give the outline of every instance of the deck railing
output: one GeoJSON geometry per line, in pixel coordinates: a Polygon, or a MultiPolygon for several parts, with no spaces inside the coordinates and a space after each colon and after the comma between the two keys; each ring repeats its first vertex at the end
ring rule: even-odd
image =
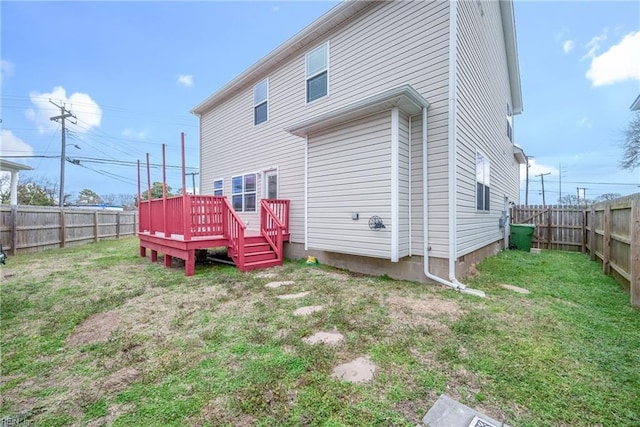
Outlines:
{"type": "Polygon", "coordinates": [[[282,206],[287,207],[286,204],[274,203],[280,201],[263,199],[261,202],[261,233],[265,238],[275,253],[278,260],[283,260],[283,239],[286,228],[279,215],[288,215],[288,209],[279,208],[277,214],[271,207],[275,207],[277,208],[282,206]]]}
{"type": "Polygon", "coordinates": [[[289,207],[290,201],[282,199],[262,199],[261,203],[266,204],[272,211],[279,220],[284,227],[284,233],[289,235],[289,207]]]}
{"type": "Polygon", "coordinates": [[[229,255],[241,270],[244,266],[244,241],[246,226],[239,216],[237,214],[226,197],[223,197],[225,207],[223,217],[224,222],[223,226],[226,231],[226,237],[228,240],[227,250],[229,255]]]}

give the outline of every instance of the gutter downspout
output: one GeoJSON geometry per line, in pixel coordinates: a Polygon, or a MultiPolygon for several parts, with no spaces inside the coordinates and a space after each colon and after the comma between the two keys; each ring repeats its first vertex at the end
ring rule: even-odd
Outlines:
{"type": "Polygon", "coordinates": [[[427,161],[427,109],[423,108],[422,126],[423,142],[423,210],[424,258],[424,273],[426,277],[436,282],[468,294],[485,297],[485,292],[469,288],[457,280],[455,276],[456,234],[456,167],[455,163],[456,153],[456,68],[457,6],[455,1],[450,3],[450,25],[449,32],[450,36],[449,49],[449,118],[448,123],[449,129],[448,133],[449,193],[449,281],[431,274],[429,270],[428,220],[428,184],[427,161]]]}

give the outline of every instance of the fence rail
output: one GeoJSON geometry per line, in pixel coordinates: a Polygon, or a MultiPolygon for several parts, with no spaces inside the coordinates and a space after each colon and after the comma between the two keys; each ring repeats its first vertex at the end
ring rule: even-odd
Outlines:
{"type": "Polygon", "coordinates": [[[511,211],[512,222],[519,224],[527,223],[536,225],[532,247],[539,248],[587,252],[593,261],[597,261],[602,264],[603,272],[614,277],[620,284],[630,292],[631,304],[636,307],[640,307],[640,193],[634,195],[599,203],[588,207],[552,206],[514,206],[511,211]]]}
{"type": "Polygon", "coordinates": [[[102,239],[115,238],[136,234],[137,230],[138,217],[137,212],[50,207],[30,206],[0,206],[0,238],[3,249],[13,255],[18,253],[35,252],[43,250],[87,243],[96,242],[102,239]]]}

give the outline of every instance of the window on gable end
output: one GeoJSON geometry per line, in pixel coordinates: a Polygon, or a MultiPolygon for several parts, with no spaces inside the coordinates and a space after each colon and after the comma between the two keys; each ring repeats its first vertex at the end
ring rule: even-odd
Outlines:
{"type": "Polygon", "coordinates": [[[326,96],[328,95],[328,58],[329,48],[328,43],[324,43],[324,44],[311,51],[306,54],[306,99],[308,103],[326,96]]]}
{"type": "Polygon", "coordinates": [[[268,79],[264,79],[264,80],[254,86],[253,92],[254,104],[254,126],[264,122],[268,121],[268,93],[269,89],[268,84],[268,79]]]}
{"type": "Polygon", "coordinates": [[[476,211],[490,211],[490,160],[482,153],[478,151],[476,153],[476,211]]]}

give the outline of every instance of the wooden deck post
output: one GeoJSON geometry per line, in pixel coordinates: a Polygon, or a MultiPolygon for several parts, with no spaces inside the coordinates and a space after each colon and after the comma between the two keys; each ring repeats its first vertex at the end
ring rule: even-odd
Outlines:
{"type": "Polygon", "coordinates": [[[630,230],[631,234],[630,239],[630,288],[631,304],[633,307],[640,308],[640,197],[634,197],[631,202],[631,207],[630,230]]]}
{"type": "Polygon", "coordinates": [[[606,202],[604,209],[604,214],[603,227],[604,231],[603,242],[603,272],[608,275],[609,275],[611,271],[610,264],[610,254],[611,232],[611,204],[606,202]]]}

